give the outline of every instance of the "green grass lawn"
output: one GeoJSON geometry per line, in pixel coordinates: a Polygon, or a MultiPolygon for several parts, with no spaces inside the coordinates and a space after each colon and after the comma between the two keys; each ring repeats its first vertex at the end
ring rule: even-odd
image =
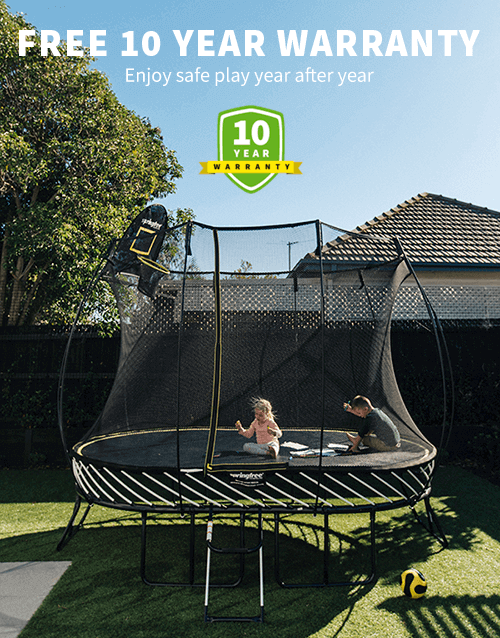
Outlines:
{"type": "MultiPolygon", "coordinates": [[[[70,560],[73,562],[21,634],[22,638],[175,638],[265,636],[285,638],[330,638],[471,637],[500,636],[500,488],[459,468],[442,468],[435,477],[433,503],[451,543],[444,551],[406,509],[377,514],[378,581],[372,585],[347,587],[283,589],[275,583],[273,568],[273,519],[264,517],[265,579],[265,625],[241,623],[204,623],[204,588],[147,587],[139,577],[140,516],[93,506],[84,527],[60,553],[55,549],[73,508],[74,494],[69,470],[0,471],[0,561],[37,561],[70,560]],[[418,601],[404,597],[399,586],[399,574],[409,567],[417,567],[428,579],[428,593],[418,601]]],[[[282,575],[285,581],[322,580],[322,517],[292,516],[282,521],[282,575]]],[[[187,580],[188,520],[167,516],[152,520],[148,533],[148,575],[151,579],[187,580]]],[[[365,515],[331,516],[331,577],[350,578],[364,577],[369,567],[367,537],[369,518],[365,515]]],[[[247,557],[244,582],[235,589],[212,589],[209,614],[223,616],[259,614],[257,555],[247,557]]],[[[216,518],[213,541],[219,545],[237,545],[238,521],[216,518]]],[[[213,557],[213,580],[230,581],[238,575],[235,557],[213,557]]],[[[196,530],[196,580],[203,583],[205,562],[204,527],[202,519],[196,530]]],[[[255,532],[251,518],[247,542],[252,543],[255,532]]]]}

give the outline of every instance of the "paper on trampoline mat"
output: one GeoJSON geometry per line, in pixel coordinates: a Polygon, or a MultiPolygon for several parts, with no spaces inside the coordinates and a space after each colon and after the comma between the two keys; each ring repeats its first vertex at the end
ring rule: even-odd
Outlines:
{"type": "Polygon", "coordinates": [[[344,450],[338,450],[330,448],[324,448],[322,451],[318,448],[307,448],[303,450],[291,451],[289,455],[296,457],[314,457],[322,455],[323,456],[334,456],[339,454],[344,450]]]}
{"type": "Polygon", "coordinates": [[[295,442],[291,441],[287,441],[283,443],[282,442],[281,447],[287,447],[298,450],[303,450],[308,448],[308,446],[295,442]]]}
{"type": "MultiPolygon", "coordinates": [[[[294,450],[306,450],[310,447],[301,443],[297,443],[294,441],[286,441],[280,445],[283,447],[290,447],[294,450]]],[[[326,447],[333,448],[336,450],[343,451],[349,449],[349,445],[342,443],[328,443],[326,447]]]]}
{"type": "MultiPolygon", "coordinates": [[[[316,456],[320,455],[320,448],[311,448],[308,446],[292,441],[287,441],[280,446],[283,447],[292,448],[291,455],[299,457],[316,456]]],[[[323,456],[332,456],[339,453],[347,451],[349,449],[349,445],[345,444],[329,443],[325,449],[323,449],[323,456]]]]}
{"type": "Polygon", "coordinates": [[[346,444],[328,443],[327,447],[335,449],[338,451],[346,451],[349,449],[350,445],[346,444]]]}

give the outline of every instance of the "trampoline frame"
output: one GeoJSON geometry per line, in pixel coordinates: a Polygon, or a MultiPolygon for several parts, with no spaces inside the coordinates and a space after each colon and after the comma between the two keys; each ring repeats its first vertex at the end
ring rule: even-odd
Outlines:
{"type": "MultiPolygon", "coordinates": [[[[72,467],[76,482],[77,494],[73,513],[57,547],[61,550],[82,526],[90,508],[95,504],[114,509],[141,513],[141,553],[140,574],[144,583],[152,586],[201,587],[203,583],[194,583],[194,533],[196,516],[209,515],[211,521],[217,515],[240,516],[240,548],[245,548],[244,533],[246,515],[272,515],[274,522],[274,554],[276,582],[283,587],[319,587],[363,585],[376,581],[376,513],[408,507],[412,510],[417,521],[445,548],[449,544],[430,502],[431,482],[435,467],[435,459],[408,469],[355,472],[340,472],[327,468],[265,473],[265,481],[256,473],[242,472],[204,475],[202,468],[183,470],[178,475],[173,471],[131,469],[93,461],[73,455],[72,467]],[[285,583],[280,574],[280,534],[279,529],[281,517],[296,513],[323,517],[324,561],[323,580],[311,583],[285,583]],[[147,577],[147,523],[149,514],[177,514],[190,517],[189,564],[189,579],[185,582],[154,582],[147,577]],[[366,579],[350,581],[331,580],[328,572],[330,516],[334,515],[365,513],[370,516],[370,572],[366,579]],[[422,521],[415,508],[420,501],[424,502],[427,522],[422,521]],[[83,499],[89,504],[79,523],[75,523],[83,499]],[[246,479],[251,483],[247,487],[243,484],[246,479]]],[[[245,552],[232,552],[240,554],[240,576],[234,583],[218,583],[213,587],[235,587],[243,580],[245,552]]]]}

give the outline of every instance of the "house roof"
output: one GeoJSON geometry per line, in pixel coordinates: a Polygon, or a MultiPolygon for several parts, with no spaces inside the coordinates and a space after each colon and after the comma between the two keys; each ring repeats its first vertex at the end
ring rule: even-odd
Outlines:
{"type": "MultiPolygon", "coordinates": [[[[394,244],[376,237],[398,237],[408,257],[414,266],[438,268],[500,268],[500,212],[430,193],[422,193],[356,228],[353,233],[345,234],[324,246],[323,263],[334,262],[339,265],[378,263],[394,258],[394,244]],[[373,236],[372,241],[365,241],[355,233],[373,236]]],[[[308,257],[318,259],[313,254],[308,257]]]]}

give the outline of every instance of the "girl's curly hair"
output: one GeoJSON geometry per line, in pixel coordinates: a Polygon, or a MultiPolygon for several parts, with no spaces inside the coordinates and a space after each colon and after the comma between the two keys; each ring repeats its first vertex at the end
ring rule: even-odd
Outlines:
{"type": "Polygon", "coordinates": [[[252,408],[255,412],[255,410],[259,410],[263,412],[268,418],[274,421],[275,417],[271,403],[267,400],[259,397],[254,397],[251,401],[252,408]]]}

